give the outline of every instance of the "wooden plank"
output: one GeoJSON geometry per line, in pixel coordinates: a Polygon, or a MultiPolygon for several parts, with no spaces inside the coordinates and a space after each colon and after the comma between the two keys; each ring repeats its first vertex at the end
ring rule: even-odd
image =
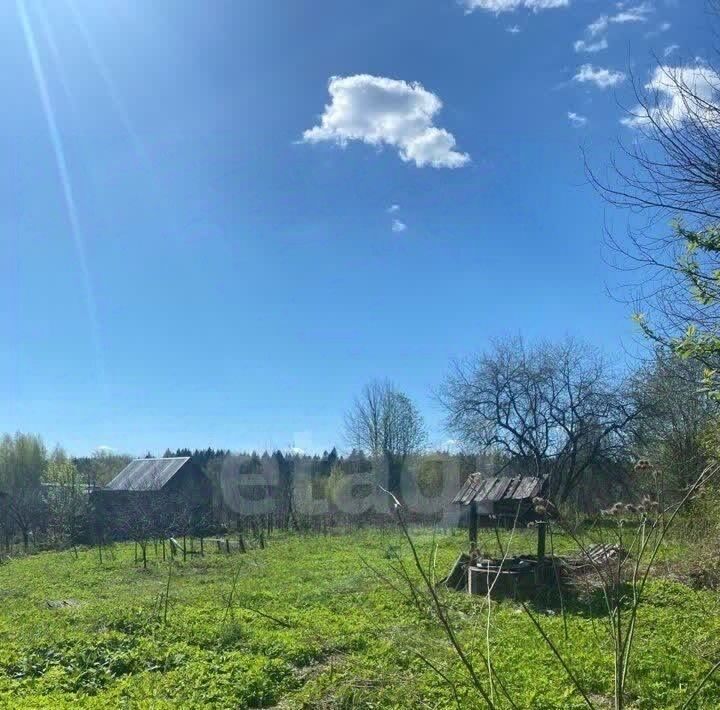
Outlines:
{"type": "Polygon", "coordinates": [[[498,477],[495,481],[491,489],[486,494],[486,499],[491,501],[496,502],[502,499],[510,484],[511,478],[507,477],[498,477]]]}
{"type": "Polygon", "coordinates": [[[544,479],[539,477],[521,476],[486,476],[476,473],[469,477],[451,502],[467,505],[473,502],[489,502],[493,503],[505,500],[519,500],[528,499],[541,494],[544,486],[544,479]]]}

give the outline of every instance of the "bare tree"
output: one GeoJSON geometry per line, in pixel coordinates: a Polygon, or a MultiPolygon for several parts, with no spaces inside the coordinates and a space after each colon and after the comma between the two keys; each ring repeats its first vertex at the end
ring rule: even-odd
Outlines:
{"type": "Polygon", "coordinates": [[[135,484],[130,485],[127,489],[111,492],[109,496],[102,491],[98,514],[112,520],[114,528],[112,532],[122,538],[132,540],[140,550],[144,569],[147,567],[147,548],[152,539],[168,534],[173,520],[172,511],[168,504],[168,497],[161,492],[163,481],[159,467],[154,469],[135,484]]]}
{"type": "Polygon", "coordinates": [[[632,423],[633,446],[641,458],[652,459],[663,472],[668,485],[678,488],[683,488],[692,482],[709,463],[707,434],[719,412],[719,404],[702,388],[703,366],[693,360],[681,359],[664,349],[658,349],[651,360],[638,369],[631,381],[631,395],[642,414],[632,423]]]}
{"type": "Polygon", "coordinates": [[[56,544],[69,543],[74,547],[87,532],[88,516],[88,489],[80,479],[80,475],[75,465],[62,449],[56,448],[52,454],[45,473],[45,499],[47,505],[49,533],[56,544]]]}
{"type": "Polygon", "coordinates": [[[124,492],[122,515],[118,521],[119,531],[123,537],[132,540],[140,549],[143,567],[147,569],[147,548],[152,539],[164,533],[167,525],[166,514],[166,509],[159,500],[157,496],[148,495],[146,491],[131,491],[124,492]]]}
{"type": "MultiPolygon", "coordinates": [[[[632,141],[622,145],[604,174],[586,166],[590,181],[608,202],[638,215],[628,219],[627,235],[607,234],[619,268],[629,273],[629,283],[617,294],[634,303],[637,320],[646,335],[682,356],[696,358],[706,366],[705,381],[715,390],[716,371],[720,362],[720,170],[720,74],[711,64],[695,62],[673,67],[658,61],[649,81],[641,87],[634,81],[637,105],[629,111],[623,122],[633,132],[632,141]]],[[[718,3],[710,4],[717,14],[718,3]]]]}
{"type": "Polygon", "coordinates": [[[388,467],[388,489],[397,495],[401,493],[402,472],[408,457],[421,451],[426,441],[426,431],[422,417],[408,396],[397,389],[391,382],[375,380],[364,387],[345,417],[345,431],[348,442],[355,448],[359,449],[380,460],[388,467]]]}
{"type": "Polygon", "coordinates": [[[627,400],[622,385],[614,379],[602,357],[571,339],[559,344],[543,343],[529,347],[520,336],[495,342],[491,350],[454,364],[438,394],[447,413],[446,426],[469,448],[484,451],[499,450],[507,456],[508,464],[526,473],[550,477],[550,495],[563,502],[593,469],[621,454],[625,447],[625,428],[638,412],[627,400]]]}

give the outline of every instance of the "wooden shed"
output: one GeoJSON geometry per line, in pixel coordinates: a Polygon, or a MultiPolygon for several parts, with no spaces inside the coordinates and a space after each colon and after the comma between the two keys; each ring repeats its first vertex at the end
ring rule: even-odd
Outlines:
{"type": "Polygon", "coordinates": [[[189,457],[134,459],[104,488],[92,492],[91,501],[101,524],[112,537],[131,537],[139,529],[152,531],[155,535],[182,527],[188,528],[207,524],[212,510],[212,486],[210,481],[189,457]]]}

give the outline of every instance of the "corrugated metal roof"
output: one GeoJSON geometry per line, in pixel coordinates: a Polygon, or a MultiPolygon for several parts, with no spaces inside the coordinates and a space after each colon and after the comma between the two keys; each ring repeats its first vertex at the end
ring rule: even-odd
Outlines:
{"type": "Polygon", "coordinates": [[[106,487],[107,490],[137,490],[142,491],[159,490],[169,482],[190,459],[189,457],[177,457],[173,458],[156,458],[136,459],[130,462],[106,487]]]}
{"type": "Polygon", "coordinates": [[[475,473],[468,477],[467,481],[453,499],[453,503],[468,505],[473,502],[480,503],[492,503],[504,500],[521,500],[528,499],[541,495],[545,479],[538,477],[517,477],[487,476],[481,473],[475,473]]]}

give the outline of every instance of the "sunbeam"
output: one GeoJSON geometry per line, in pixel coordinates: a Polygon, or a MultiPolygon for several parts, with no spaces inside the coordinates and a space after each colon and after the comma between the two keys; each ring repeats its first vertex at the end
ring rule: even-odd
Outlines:
{"type": "Polygon", "coordinates": [[[53,30],[42,4],[37,4],[34,6],[35,14],[39,20],[42,33],[51,55],[61,86],[66,97],[75,109],[75,104],[71,94],[69,84],[61,58],[53,30]]]}
{"type": "Polygon", "coordinates": [[[152,162],[143,143],[134,127],[127,109],[118,89],[107,66],[84,21],[73,0],[65,0],[67,6],[79,31],[82,36],[92,60],[104,84],[111,101],[114,106],[140,160],[149,174],[153,174],[152,162]]]}
{"type": "MultiPolygon", "coordinates": [[[[125,103],[99,48],[93,38],[74,0],[65,0],[65,4],[73,18],[74,22],[82,37],[92,61],[104,85],[111,102],[115,109],[124,128],[127,133],[150,189],[154,194],[155,200],[164,207],[162,211],[165,216],[174,214],[171,208],[171,200],[164,186],[159,179],[151,156],[134,125],[125,103]]],[[[178,231],[177,226],[170,217],[170,229],[178,231]]]]}
{"type": "Polygon", "coordinates": [[[93,343],[95,348],[98,373],[103,390],[107,395],[107,386],[102,348],[100,337],[95,300],[85,252],[83,237],[79,221],[72,184],[69,173],[63,144],[52,105],[46,79],[37,48],[35,37],[27,12],[24,0],[16,0],[16,5],[37,86],[48,128],[61,184],[68,218],[83,281],[93,343]]]}

